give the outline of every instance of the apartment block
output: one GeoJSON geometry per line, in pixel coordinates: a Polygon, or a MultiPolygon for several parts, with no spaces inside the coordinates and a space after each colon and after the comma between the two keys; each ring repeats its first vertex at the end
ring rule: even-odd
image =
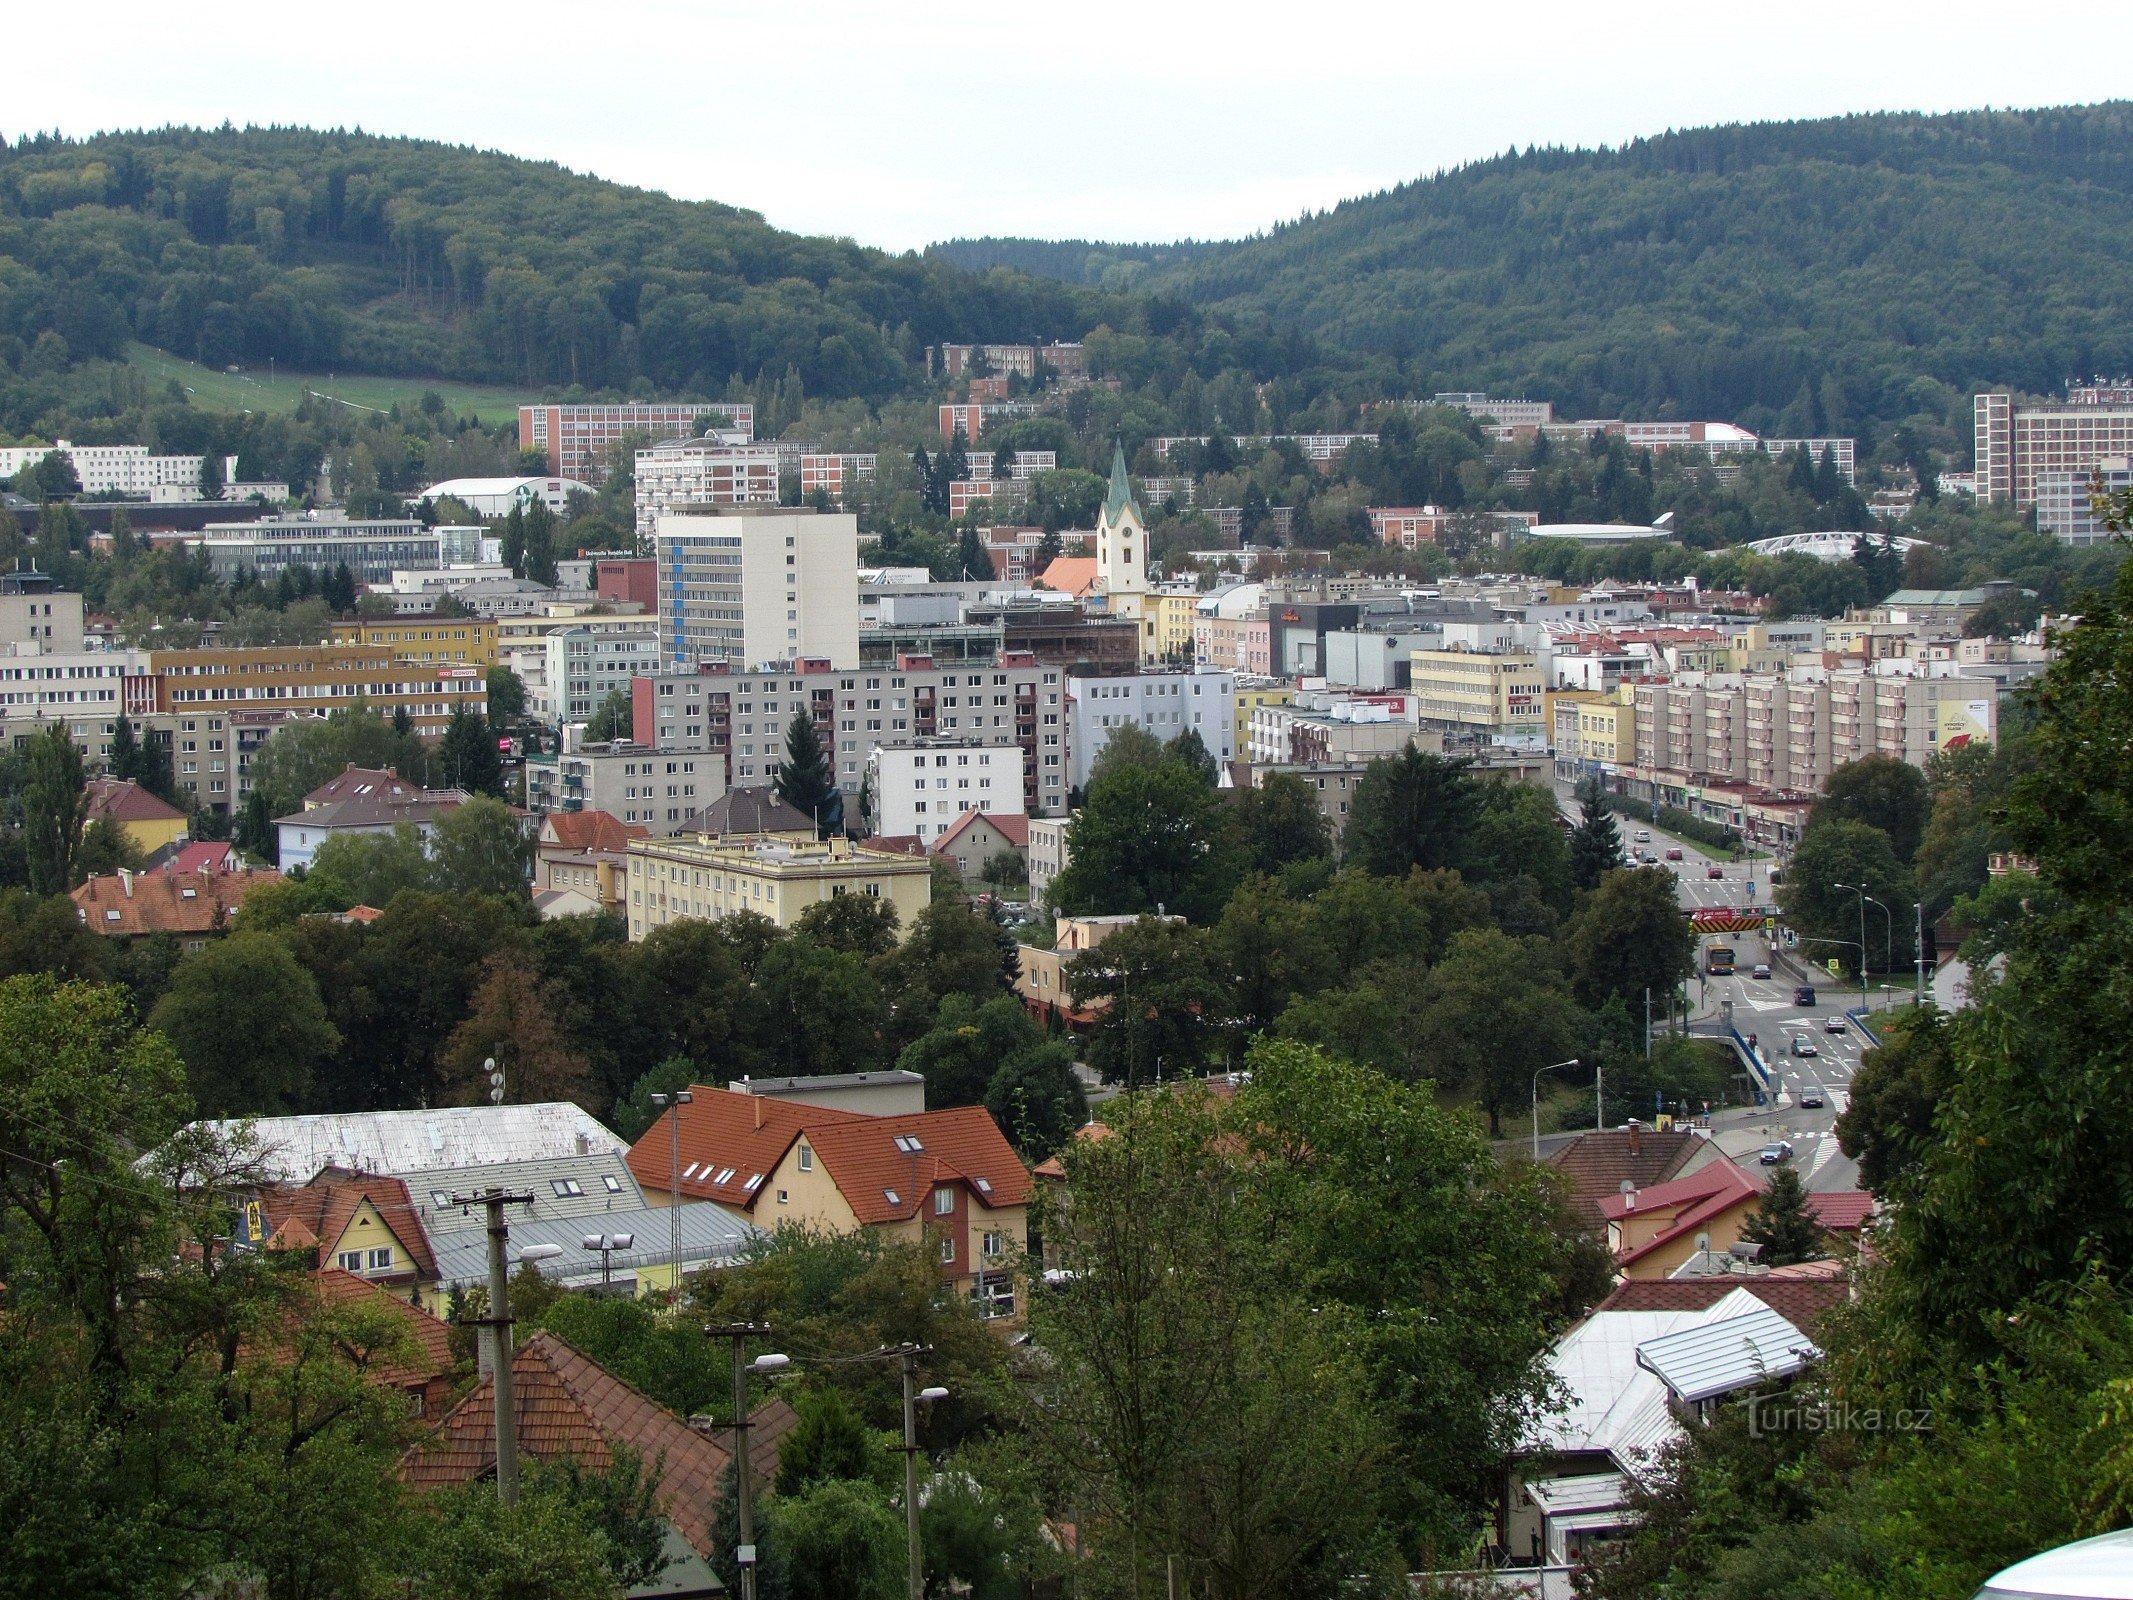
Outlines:
{"type": "Polygon", "coordinates": [[[80,652],[85,646],[83,597],[78,593],[55,590],[43,575],[25,573],[0,576],[0,651],[80,652]]]}
{"type": "Polygon", "coordinates": [[[1303,702],[1262,704],[1252,712],[1244,757],[1253,763],[1298,764],[1331,763],[1364,765],[1376,759],[1396,755],[1411,746],[1441,753],[1442,735],[1421,730],[1405,714],[1404,696],[1394,701],[1313,695],[1303,702]]]}
{"type": "Polygon", "coordinates": [[[808,453],[800,457],[800,495],[803,503],[811,503],[813,496],[819,493],[827,497],[831,506],[839,510],[850,509],[847,498],[857,493],[858,484],[873,479],[878,465],[878,455],[871,453],[808,453]]]}
{"type": "Polygon", "coordinates": [[[725,506],[778,506],[781,457],[773,445],[733,445],[711,437],[678,439],[637,452],[635,460],[635,527],[639,540],[648,539],[662,514],[725,506]]]}
{"type": "Polygon", "coordinates": [[[117,495],[133,498],[198,500],[201,496],[205,457],[198,454],[152,454],[146,446],[136,444],[78,445],[63,439],[52,445],[0,447],[0,478],[9,478],[56,452],[68,459],[85,495],[117,495]]]}
{"type": "Polygon", "coordinates": [[[1538,513],[1513,511],[1463,512],[1428,505],[1421,507],[1375,507],[1365,510],[1375,536],[1382,544],[1412,550],[1437,544],[1445,531],[1459,519],[1479,520],[1499,545],[1538,525],[1538,513]]]}
{"type": "Polygon", "coordinates": [[[724,514],[670,513],[660,516],[654,537],[662,650],[666,666],[724,662],[739,668],[812,657],[843,668],[859,663],[857,525],[851,514],[733,507],[724,514]]]}
{"type": "Polygon", "coordinates": [[[610,693],[631,694],[634,678],[657,669],[659,661],[659,639],[643,632],[622,632],[582,625],[550,632],[544,641],[545,667],[534,714],[549,722],[568,723],[589,720],[610,693]]]}
{"type": "Polygon", "coordinates": [[[1196,733],[1217,764],[1235,758],[1234,731],[1235,674],[1219,670],[1173,669],[1122,676],[1071,676],[1067,682],[1067,738],[1070,780],[1075,789],[1085,786],[1094,763],[1114,729],[1133,723],[1166,745],[1189,730],[1196,733]]]}
{"type": "Polygon", "coordinates": [[[1509,427],[1537,427],[1554,421],[1552,402],[1494,398],[1482,392],[1443,392],[1433,395],[1430,404],[1460,409],[1478,418],[1484,418],[1509,427]]]}
{"type": "Polygon", "coordinates": [[[2102,456],[2091,469],[2053,468],[2036,474],[2035,504],[2038,529],[2070,545],[2080,546],[2109,543],[2115,537],[2094,505],[2098,490],[2107,496],[2121,494],[2133,486],[2133,461],[2125,456],[2102,456]]]}
{"type": "Polygon", "coordinates": [[[932,863],[924,857],[868,848],[841,837],[819,842],[781,838],[733,839],[682,835],[631,841],[627,849],[626,889],[630,939],[639,941],[655,929],[676,921],[717,919],[745,910],[768,918],[780,928],[791,928],[808,908],[848,893],[887,900],[896,907],[900,929],[908,930],[930,902],[932,863]]]}
{"type": "Polygon", "coordinates": [[[441,738],[456,711],[486,712],[486,669],[473,663],[419,662],[402,659],[387,645],[337,644],[147,652],[147,665],[153,701],[140,709],[197,715],[211,708],[289,711],[321,715],[362,703],[388,718],[404,709],[418,735],[441,738]]]}
{"type": "Polygon", "coordinates": [[[2108,386],[2072,386],[2064,402],[2024,402],[2005,392],[1980,393],[1974,400],[1975,489],[1980,496],[2008,502],[2018,512],[2037,504],[2043,474],[2068,474],[2084,479],[2109,458],[2133,456],[2133,392],[2108,386]]]}
{"type": "Polygon", "coordinates": [[[997,737],[933,737],[893,748],[877,746],[868,755],[873,832],[892,838],[916,838],[929,846],[969,811],[1018,816],[1024,814],[1022,749],[1010,740],[997,737]]]}
{"type": "Polygon", "coordinates": [[[415,613],[382,618],[358,618],[335,621],[331,626],[332,643],[383,646],[408,660],[492,665],[498,661],[498,622],[493,618],[445,616],[415,613]]]}
{"type": "Polygon", "coordinates": [[[522,406],[519,410],[519,447],[546,452],[551,473],[597,486],[605,481],[614,449],[628,436],[642,434],[654,441],[699,434],[705,420],[752,439],[754,426],[753,404],[728,402],[647,403],[522,406]]]}
{"type": "Polygon", "coordinates": [[[1504,742],[1544,742],[1549,733],[1546,704],[1547,670],[1540,656],[1530,651],[1488,651],[1457,649],[1419,649],[1413,652],[1410,682],[1421,724],[1457,736],[1504,742]]]}
{"type": "Polygon", "coordinates": [[[996,515],[1019,515],[1027,502],[1027,484],[1015,479],[972,478],[949,482],[949,516],[959,520],[980,504],[990,506],[996,515]]]}
{"type": "Polygon", "coordinates": [[[857,802],[871,752],[937,737],[971,738],[1016,745],[1022,761],[1022,809],[1032,813],[1064,811],[1068,791],[1063,667],[1010,651],[987,663],[936,663],[924,657],[853,671],[838,671],[819,661],[801,661],[789,672],[665,669],[637,680],[633,695],[633,738],[663,751],[707,751],[725,757],[728,782],[737,787],[772,782],[782,761],[787,727],[795,712],[808,714],[849,807],[857,802]]]}
{"type": "Polygon", "coordinates": [[[601,812],[657,837],[673,834],[726,793],[723,758],[717,755],[661,752],[627,741],[586,743],[573,750],[527,758],[527,808],[538,815],[583,812],[601,812]]]}

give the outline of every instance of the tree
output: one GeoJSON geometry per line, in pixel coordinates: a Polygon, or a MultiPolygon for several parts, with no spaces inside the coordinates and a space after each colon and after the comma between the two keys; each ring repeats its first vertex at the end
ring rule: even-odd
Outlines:
{"type": "Polygon", "coordinates": [[[1742,1224],[1742,1237],[1764,1247],[1760,1261],[1771,1266],[1786,1266],[1821,1258],[1821,1231],[1808,1208],[1808,1196],[1797,1170],[1787,1164],[1775,1170],[1755,1212],[1742,1224]]]}
{"type": "Polygon", "coordinates": [[[36,896],[19,887],[0,889],[0,978],[40,972],[57,978],[102,981],[106,971],[107,941],[86,927],[71,900],[62,896],[36,896]]]}
{"type": "Polygon", "coordinates": [[[880,1491],[869,1484],[829,1477],[794,1495],[779,1494],[764,1506],[765,1563],[774,1565],[785,1600],[898,1600],[904,1589],[904,1528],[880,1491]]]}
{"type": "Polygon", "coordinates": [[[1597,777],[1580,780],[1576,792],[1582,818],[1571,836],[1572,877],[1576,889],[1588,891],[1598,888],[1604,875],[1620,867],[1623,861],[1622,846],[1613,815],[1606,805],[1605,792],[1597,777]]]}
{"type": "Polygon", "coordinates": [[[1578,1000],[1594,1008],[1618,994],[1635,1010],[1647,994],[1663,999],[1694,972],[1697,938],[1678,902],[1674,874],[1661,868],[1608,871],[1574,914],[1563,939],[1578,1000]]]}
{"type": "Polygon", "coordinates": [[[897,947],[899,916],[895,903],[887,898],[857,894],[839,894],[807,908],[794,923],[795,931],[826,948],[870,959],[885,956],[897,947]]]}
{"type": "Polygon", "coordinates": [[[387,833],[343,833],[330,838],[318,847],[306,877],[307,884],[335,911],[365,905],[383,909],[402,891],[435,889],[436,870],[419,827],[403,820],[387,833]]]}
{"type": "Polygon", "coordinates": [[[316,1069],[341,1045],[341,1036],[328,1017],[315,980],[278,939],[241,933],[213,943],[178,964],[169,989],[149,1016],[149,1025],[170,1039],[185,1062],[194,1096],[205,1116],[285,1115],[305,1105],[316,1069]]]}
{"type": "Polygon", "coordinates": [[[862,958],[823,947],[806,938],[790,937],[773,946],[763,959],[757,980],[767,1012],[784,1023],[761,1041],[771,1072],[800,1076],[873,1069],[884,1062],[883,1032],[889,1017],[880,986],[862,958]]]}
{"type": "Polygon", "coordinates": [[[1912,879],[1896,856],[1887,834],[1868,823],[1828,818],[1806,829],[1777,895],[1789,921],[1800,934],[1811,960],[1837,955],[1845,966],[1858,973],[1863,948],[1866,967],[1900,968],[1910,961],[1913,948],[1912,879]],[[1858,888],[1879,905],[1862,906],[1858,888]]]}
{"type": "Polygon", "coordinates": [[[1234,801],[1236,823],[1249,871],[1273,874],[1292,863],[1331,855],[1332,832],[1311,785],[1298,775],[1277,772],[1255,786],[1240,789],[1234,801]]]}
{"type": "Polygon", "coordinates": [[[486,894],[517,900],[525,897],[534,846],[519,818],[501,800],[479,795],[437,818],[434,837],[435,878],[441,889],[460,894],[486,894]]]}
{"type": "Polygon", "coordinates": [[[1953,1036],[1945,1015],[1934,1009],[1912,1009],[1886,1016],[1876,1024],[1882,1042],[1864,1053],[1844,1112],[1839,1116],[1835,1130],[1841,1149],[1858,1163],[1861,1185],[1884,1199],[1896,1199],[1935,1141],[1935,1117],[1951,1086],[1953,1036]]]}
{"type": "Polygon", "coordinates": [[[591,1507],[551,1488],[521,1494],[516,1504],[504,1505],[491,1482],[479,1482],[433,1496],[435,1521],[419,1549],[422,1592],[442,1600],[611,1600],[618,1587],[608,1562],[609,1548],[591,1507]]]}
{"type": "Polygon", "coordinates": [[[968,994],[952,993],[943,997],[931,1029],[903,1049],[896,1060],[899,1069],[924,1076],[927,1109],[982,1104],[996,1072],[1008,1057],[1041,1044],[1044,1037],[1019,1000],[1006,994],[981,1002],[968,994]]]}
{"type": "Polygon", "coordinates": [[[505,1074],[507,1099],[517,1105],[586,1100],[590,1077],[587,1060],[570,1040],[558,1016],[560,998],[513,952],[504,949],[488,957],[464,1018],[452,1032],[439,1058],[444,1082],[457,1104],[480,1104],[490,1091],[485,1061],[495,1059],[505,1074]]]}
{"type": "Polygon", "coordinates": [[[1154,767],[1122,766],[1093,780],[1083,809],[1076,815],[1069,833],[1072,857],[1069,867],[1054,879],[1050,892],[1053,905],[1065,914],[1154,912],[1159,906],[1197,921],[1214,919],[1236,878],[1236,851],[1228,840],[1214,795],[1179,762],[1166,760],[1154,767]]]}
{"type": "Polygon", "coordinates": [[[110,776],[124,780],[137,780],[141,775],[140,767],[141,753],[130,719],[122,715],[115,720],[107,760],[107,771],[110,776]]]}
{"type": "Polygon", "coordinates": [[[1811,830],[1818,821],[1847,820],[1875,827],[1885,834],[1899,863],[1913,861],[1923,836],[1932,802],[1927,777],[1918,767],[1894,757],[1876,754],[1843,765],[1833,772],[1810,813],[1807,828],[1811,830]]]}
{"type": "Polygon", "coordinates": [[[601,743],[632,739],[634,723],[630,698],[622,689],[609,689],[586,723],[584,738],[589,743],[601,743]]]}
{"type": "Polygon", "coordinates": [[[80,841],[87,803],[82,760],[65,724],[56,724],[31,739],[23,806],[31,890],[42,895],[63,894],[73,886],[74,856],[80,841]]]}
{"type": "Polygon", "coordinates": [[[871,1482],[879,1476],[883,1460],[875,1437],[837,1389],[825,1387],[806,1391],[792,1401],[798,1422],[780,1442],[775,1485],[779,1496],[799,1495],[815,1483],[836,1480],[871,1482]]]}
{"type": "Polygon", "coordinates": [[[1088,1119],[1087,1096],[1074,1070],[1074,1047],[1064,1040],[1046,1040],[1020,1048],[1002,1059],[988,1082],[983,1103],[1011,1144],[1027,1159],[1038,1162],[1057,1151],[1088,1119]]]}
{"type": "Polygon", "coordinates": [[[123,869],[137,871],[144,869],[146,857],[123,824],[110,817],[102,817],[91,823],[83,830],[72,868],[72,875],[78,883],[92,876],[113,874],[123,869]]]}
{"type": "Polygon", "coordinates": [[[961,994],[983,1002],[1005,989],[997,928],[960,896],[943,896],[939,893],[914,920],[910,932],[896,948],[874,962],[874,970],[892,1011],[891,1042],[897,1049],[930,1028],[946,995],[961,994]]]}
{"type": "Polygon", "coordinates": [[[1431,869],[1458,864],[1459,849],[1479,806],[1465,758],[1447,758],[1410,747],[1397,756],[1373,760],[1356,786],[1344,842],[1348,860],[1377,876],[1404,877],[1415,868],[1431,869]]]}
{"type": "Polygon", "coordinates": [[[1134,923],[1114,931],[1098,946],[1080,952],[1065,964],[1064,979],[1077,1006],[1104,1000],[1103,1014],[1089,1037],[1087,1059],[1107,1080],[1135,1087],[1156,1081],[1189,1079],[1202,1073],[1215,1038],[1223,991],[1203,935],[1178,921],[1144,914],[1134,923]]]}
{"type": "Polygon", "coordinates": [[[1216,786],[1219,776],[1217,764],[1196,729],[1187,728],[1163,747],[1165,759],[1178,761],[1197,776],[1210,790],[1216,786]]]}
{"type": "Polygon", "coordinates": [[[1438,1079],[1470,1095],[1488,1117],[1492,1137],[1501,1137],[1503,1111],[1528,1100],[1533,1072],[1573,1055],[1582,1031],[1576,1009],[1544,939],[1516,939],[1494,929],[1471,929],[1454,935],[1445,958],[1429,973],[1422,1016],[1424,1055],[1438,1079]]]}
{"type": "Polygon", "coordinates": [[[796,710],[786,729],[784,757],[779,767],[775,787],[779,799],[814,821],[819,835],[825,839],[842,824],[841,798],[811,715],[803,709],[796,710]]]}
{"type": "Polygon", "coordinates": [[[488,668],[486,681],[487,691],[486,713],[490,727],[500,729],[512,726],[525,715],[528,699],[525,683],[518,673],[505,663],[495,663],[488,668]]]}
{"type": "Polygon", "coordinates": [[[1092,789],[1111,773],[1126,767],[1154,768],[1165,759],[1165,747],[1153,734],[1136,722],[1123,722],[1110,729],[1091,767],[1087,788],[1092,789]]]}
{"type": "Polygon", "coordinates": [[[474,795],[502,797],[503,789],[503,764],[496,737],[483,714],[460,707],[453,712],[437,752],[436,766],[445,787],[460,788],[474,795]]]}

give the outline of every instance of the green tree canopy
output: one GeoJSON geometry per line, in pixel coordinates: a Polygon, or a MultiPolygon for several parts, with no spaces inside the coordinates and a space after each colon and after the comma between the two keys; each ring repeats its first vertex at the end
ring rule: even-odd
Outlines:
{"type": "Polygon", "coordinates": [[[316,1070],[343,1042],[322,1004],[316,981],[282,942],[269,936],[240,934],[213,943],[181,962],[148,1024],[171,1041],[186,1065],[193,1094],[204,1115],[223,1117],[287,1115],[306,1106],[316,1070]]]}
{"type": "Polygon", "coordinates": [[[1874,754],[1840,766],[1831,775],[1808,817],[1809,830],[1819,821],[1848,820],[1872,826],[1885,833],[1898,862],[1910,863],[1918,852],[1932,803],[1927,775],[1914,765],[1891,756],[1874,754]]]}
{"type": "Polygon", "coordinates": [[[1478,808],[1478,798],[1464,759],[1444,757],[1410,747],[1397,756],[1373,761],[1356,785],[1344,841],[1347,859],[1377,876],[1402,877],[1415,868],[1432,869],[1458,865],[1461,846],[1478,808]]]}

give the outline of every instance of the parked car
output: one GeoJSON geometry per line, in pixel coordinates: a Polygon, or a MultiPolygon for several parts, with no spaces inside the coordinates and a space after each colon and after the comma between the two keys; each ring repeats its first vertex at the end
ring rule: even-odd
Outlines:
{"type": "Polygon", "coordinates": [[[1809,1035],[1801,1034],[1792,1038],[1791,1053],[1797,1057],[1813,1057],[1819,1054],[1818,1048],[1809,1035]]]}
{"type": "Polygon", "coordinates": [[[1807,1109],[1820,1109],[1825,1107],[1827,1103],[1823,1090],[1816,1088],[1804,1091],[1800,1097],[1798,1102],[1801,1107],[1807,1109]]]}
{"type": "Polygon", "coordinates": [[[1679,862],[1684,859],[1683,850],[1676,847],[1665,850],[1665,858],[1669,861],[1679,862]]]}
{"type": "Polygon", "coordinates": [[[1845,1034],[1848,1030],[1847,1021],[1843,1015],[1833,1013],[1826,1018],[1823,1027],[1825,1032],[1831,1034],[1845,1034]]]}
{"type": "Polygon", "coordinates": [[[1762,1165],[1777,1165],[1789,1160],[1793,1153],[1793,1148],[1788,1141],[1778,1140],[1767,1144],[1761,1148],[1758,1159],[1762,1165]]]}
{"type": "Polygon", "coordinates": [[[1793,1001],[1796,1006],[1805,1007],[1813,1007],[1817,1005],[1816,992],[1811,986],[1802,985],[1795,988],[1793,996],[1793,1001]]]}
{"type": "Polygon", "coordinates": [[[2121,1531],[2061,1546],[2021,1561],[1999,1572],[1979,1591],[1976,1600],[2015,1600],[2019,1596],[2040,1600],[2118,1600],[2133,1595],[2133,1531],[2121,1531]]]}
{"type": "Polygon", "coordinates": [[[1722,880],[1724,876],[1723,868],[1715,863],[1707,867],[1707,878],[1713,880],[1722,880]]]}
{"type": "Polygon", "coordinates": [[[1752,967],[1751,978],[1767,981],[1772,977],[1772,970],[1767,963],[1758,963],[1752,967]]]}

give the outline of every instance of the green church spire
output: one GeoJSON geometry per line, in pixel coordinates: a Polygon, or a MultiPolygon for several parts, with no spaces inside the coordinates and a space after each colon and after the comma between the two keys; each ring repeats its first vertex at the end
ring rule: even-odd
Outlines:
{"type": "Polygon", "coordinates": [[[1132,507],[1137,518],[1139,511],[1133,500],[1128,478],[1126,460],[1121,441],[1115,441],[1108,496],[1105,507],[1105,523],[1110,526],[1116,526],[1127,508],[1132,507]]]}

